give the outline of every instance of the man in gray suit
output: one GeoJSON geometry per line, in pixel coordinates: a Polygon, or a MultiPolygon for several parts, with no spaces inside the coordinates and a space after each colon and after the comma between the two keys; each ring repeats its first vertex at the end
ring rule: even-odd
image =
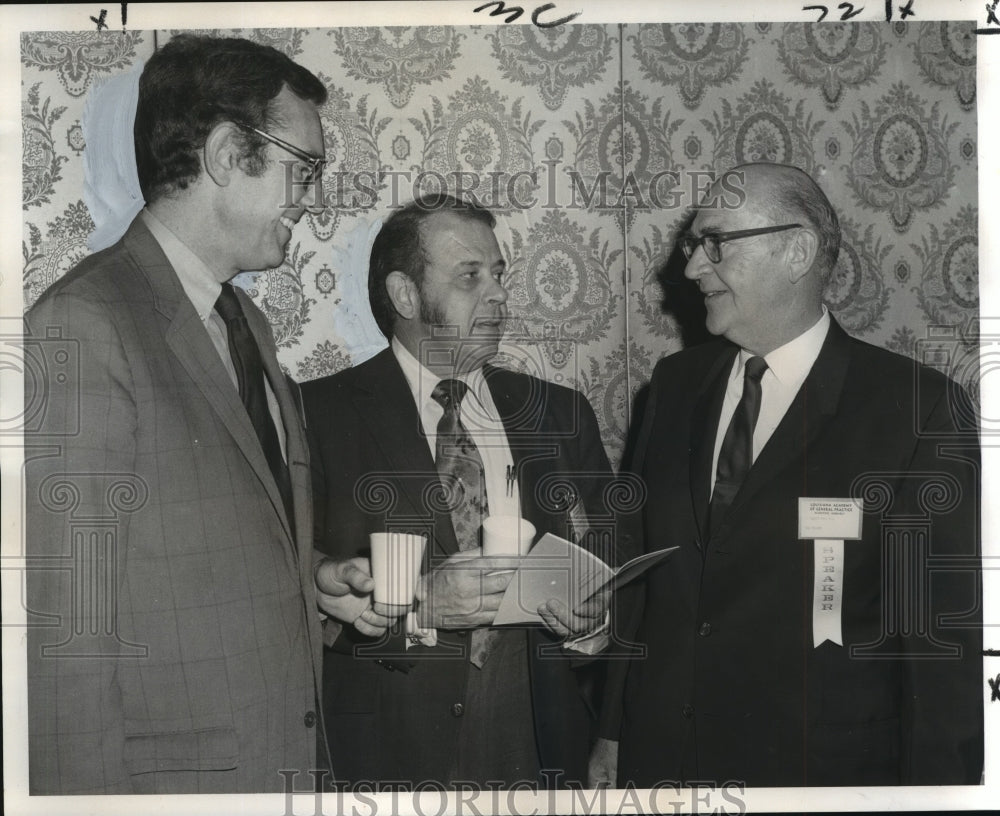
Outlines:
{"type": "Polygon", "coordinates": [[[244,40],[177,36],[150,58],[142,76],[134,131],[138,172],[147,206],[117,244],[86,259],[48,290],[27,315],[26,353],[43,353],[55,343],[72,362],[63,378],[28,386],[27,403],[40,405],[39,421],[26,430],[27,576],[30,785],[31,793],[184,793],[277,791],[294,771],[301,790],[325,762],[319,703],[323,612],[378,636],[388,622],[370,610],[371,581],[364,559],[335,562],[314,554],[307,446],[295,386],[282,374],[266,318],[228,281],[240,271],[281,264],[295,223],[316,204],[325,145],[318,112],[327,90],[315,76],[277,51],[244,40]]]}

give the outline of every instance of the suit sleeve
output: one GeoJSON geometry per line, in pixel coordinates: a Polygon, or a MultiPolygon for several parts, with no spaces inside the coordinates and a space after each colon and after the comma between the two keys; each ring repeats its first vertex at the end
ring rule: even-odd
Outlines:
{"type": "Polygon", "coordinates": [[[123,585],[129,551],[136,545],[129,538],[129,512],[116,512],[131,498],[141,502],[145,483],[136,471],[135,434],[137,419],[130,369],[114,321],[105,306],[78,296],[63,293],[48,297],[27,315],[26,357],[25,404],[36,407],[25,433],[26,551],[28,562],[26,581],[28,617],[29,787],[32,793],[62,794],[130,792],[129,777],[123,763],[124,719],[116,678],[117,657],[122,647],[115,600],[123,585]]]}
{"type": "Polygon", "coordinates": [[[929,591],[928,638],[903,639],[905,654],[902,663],[902,720],[901,781],[905,784],[980,784],[984,745],[983,721],[982,598],[979,525],[980,459],[978,436],[974,429],[958,430],[956,420],[962,417],[961,403],[968,407],[968,398],[958,386],[949,382],[935,403],[918,441],[909,473],[922,475],[911,492],[904,497],[917,517],[930,513],[934,520],[929,545],[930,565],[926,583],[929,591]],[[930,644],[958,646],[959,655],[926,657],[930,644]]]}

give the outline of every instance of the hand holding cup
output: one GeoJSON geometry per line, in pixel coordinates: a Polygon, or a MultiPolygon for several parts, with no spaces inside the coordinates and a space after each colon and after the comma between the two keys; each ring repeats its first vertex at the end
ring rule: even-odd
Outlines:
{"type": "Polygon", "coordinates": [[[373,607],[376,612],[391,618],[404,615],[411,610],[426,543],[426,536],[396,532],[370,533],[372,573],[374,580],[374,600],[373,607]]]}

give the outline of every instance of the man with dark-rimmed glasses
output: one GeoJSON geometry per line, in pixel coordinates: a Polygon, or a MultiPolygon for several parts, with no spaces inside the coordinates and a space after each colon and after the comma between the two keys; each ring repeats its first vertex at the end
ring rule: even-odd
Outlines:
{"type": "Polygon", "coordinates": [[[320,79],[275,49],[241,39],[177,35],[155,52],[141,75],[134,131],[137,170],[146,206],[118,243],[86,259],[53,285],[27,314],[26,349],[56,337],[75,361],[64,380],[27,397],[40,407],[41,428],[26,434],[27,556],[62,568],[28,571],[27,606],[51,624],[28,630],[29,783],[32,794],[117,793],[246,793],[285,790],[291,772],[297,789],[328,764],[317,692],[321,685],[323,612],[377,637],[389,622],[371,610],[368,560],[333,561],[314,553],[308,454],[296,386],[282,374],[268,322],[249,297],[229,282],[238,272],[279,266],[299,219],[322,204],[319,180],[326,153],[318,110],[328,94],[320,79]],[[108,521],[112,532],[101,538],[77,533],[80,518],[108,521]],[[72,508],[53,500],[55,495],[72,496],[72,508]]]}
{"type": "Polygon", "coordinates": [[[630,466],[648,486],[639,535],[649,550],[678,544],[674,560],[650,571],[644,588],[620,606],[614,632],[644,648],[641,657],[618,663],[609,682],[598,744],[591,761],[591,782],[654,787],[665,782],[761,786],[832,785],[977,784],[983,758],[981,646],[978,563],[979,452],[975,414],[961,388],[938,372],[846,335],[823,304],[824,290],[834,270],[840,242],[838,219],[824,193],[804,171],[790,166],[751,163],[729,172],[746,193],[742,207],[718,207],[718,182],[679,241],[687,260],[685,274],[705,296],[707,329],[719,339],[664,357],[654,371],[630,466]]]}

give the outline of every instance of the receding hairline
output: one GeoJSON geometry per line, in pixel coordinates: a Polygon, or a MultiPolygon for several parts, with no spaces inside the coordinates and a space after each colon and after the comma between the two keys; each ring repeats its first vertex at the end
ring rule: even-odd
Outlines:
{"type": "Polygon", "coordinates": [[[804,213],[787,212],[785,207],[780,206],[782,193],[794,192],[817,197],[830,206],[828,198],[812,177],[802,169],[795,166],[762,162],[737,165],[726,173],[742,173],[744,177],[744,187],[748,200],[752,197],[755,203],[763,204],[772,215],[782,214],[792,217],[798,217],[804,213]]]}

